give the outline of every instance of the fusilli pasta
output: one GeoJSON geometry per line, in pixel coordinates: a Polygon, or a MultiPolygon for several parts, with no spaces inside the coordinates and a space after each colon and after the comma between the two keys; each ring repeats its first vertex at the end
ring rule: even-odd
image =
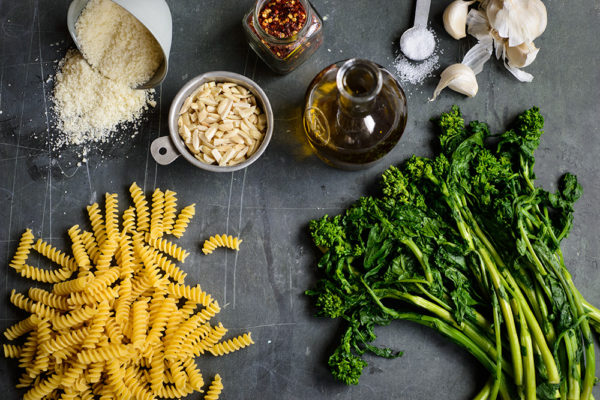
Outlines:
{"type": "Polygon", "coordinates": [[[22,268],[27,260],[29,253],[33,245],[34,236],[33,235],[31,229],[27,229],[21,236],[17,250],[11,261],[9,265],[17,271],[22,268]]]}
{"type": "Polygon", "coordinates": [[[107,237],[115,239],[118,234],[118,219],[117,215],[118,211],[118,199],[116,194],[110,194],[106,193],[105,198],[105,207],[106,231],[107,237]]]}
{"type": "Polygon", "coordinates": [[[149,233],[151,238],[157,238],[163,236],[163,217],[165,198],[164,194],[161,190],[157,188],[154,192],[152,196],[152,204],[150,226],[150,231],[149,233]]]}
{"type": "Polygon", "coordinates": [[[178,238],[181,238],[185,232],[190,221],[195,214],[195,203],[182,209],[178,216],[176,220],[173,228],[171,232],[172,235],[178,238]]]}
{"type": "Polygon", "coordinates": [[[77,269],[75,261],[72,257],[66,254],[40,239],[34,244],[34,249],[44,256],[65,269],[73,271],[77,269]]]}
{"type": "Polygon", "coordinates": [[[211,348],[209,350],[213,355],[217,356],[221,356],[232,352],[248,346],[251,344],[254,344],[249,333],[244,334],[229,340],[216,344],[211,348]]]}
{"type": "Polygon", "coordinates": [[[130,193],[136,208],[137,224],[137,230],[141,232],[148,231],[149,227],[150,216],[148,208],[148,203],[140,187],[135,183],[133,183],[130,188],[130,193]]]}
{"type": "Polygon", "coordinates": [[[170,234],[172,231],[175,223],[177,202],[176,193],[170,190],[166,190],[164,194],[165,203],[164,204],[163,227],[165,233],[170,234]]]}
{"type": "Polygon", "coordinates": [[[207,391],[204,397],[205,400],[218,400],[219,397],[223,389],[223,386],[221,378],[219,374],[216,374],[207,391]]]}
{"type": "MultiPolygon", "coordinates": [[[[165,233],[181,238],[195,211],[194,205],[186,207],[177,216],[175,192],[158,190],[154,191],[151,214],[144,192],[134,183],[130,189],[134,205],[121,214],[122,231],[119,226],[117,195],[107,194],[104,215],[96,203],[88,207],[92,232],[82,231],[77,224],[68,230],[73,256],[69,255],[40,240],[34,244],[34,236],[29,229],[22,236],[11,266],[22,276],[54,285],[51,291],[31,287],[26,294],[11,291],[10,302],[29,313],[29,317],[8,328],[3,334],[9,341],[25,336],[22,346],[4,344],[4,357],[14,358],[25,371],[16,387],[27,389],[24,399],[154,399],[158,397],[178,398],[203,389],[205,383],[193,357],[207,353],[222,354],[247,346],[249,342],[242,337],[219,343],[227,331],[220,322],[212,326],[209,321],[220,311],[219,303],[198,286],[185,285],[186,273],[168,256],[183,262],[190,253],[163,237],[165,233]],[[25,263],[32,248],[62,267],[48,271],[25,263]]],[[[222,387],[220,379],[207,389],[213,396],[217,396],[222,387]]]]}
{"type": "Polygon", "coordinates": [[[243,240],[240,239],[231,235],[221,234],[223,235],[218,235],[212,236],[204,242],[202,250],[205,255],[211,254],[216,248],[221,247],[226,247],[234,250],[239,251],[240,247],[239,247],[243,240]]]}
{"type": "Polygon", "coordinates": [[[171,242],[162,238],[158,238],[146,237],[147,240],[150,245],[156,249],[161,251],[169,255],[174,258],[183,263],[189,255],[189,253],[174,243],[171,242]]]}

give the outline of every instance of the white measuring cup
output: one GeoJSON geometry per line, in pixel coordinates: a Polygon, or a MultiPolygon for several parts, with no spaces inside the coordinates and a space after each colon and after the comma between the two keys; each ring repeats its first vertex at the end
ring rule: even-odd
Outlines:
{"type": "MultiPolygon", "coordinates": [[[[165,0],[111,0],[126,10],[142,23],[150,32],[158,42],[163,52],[163,60],[153,76],[145,83],[136,89],[147,89],[158,85],[163,81],[167,74],[168,68],[168,58],[172,41],[172,18],[170,10],[165,0]]],[[[81,13],[86,6],[89,0],[73,0],[70,5],[68,10],[67,19],[68,30],[78,49],[81,51],[80,45],[77,37],[75,25],[81,13]]]]}

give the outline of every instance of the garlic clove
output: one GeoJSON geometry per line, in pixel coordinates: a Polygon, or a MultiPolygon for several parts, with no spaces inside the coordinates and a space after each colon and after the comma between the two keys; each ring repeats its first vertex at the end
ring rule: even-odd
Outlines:
{"type": "Polygon", "coordinates": [[[491,28],[496,30],[500,37],[508,39],[508,43],[511,48],[527,42],[531,42],[543,33],[547,24],[547,11],[545,6],[541,0],[489,0],[486,5],[486,12],[491,28]]]}
{"type": "Polygon", "coordinates": [[[478,86],[475,74],[471,68],[464,64],[459,63],[448,66],[441,74],[440,80],[434,92],[433,97],[430,101],[435,100],[442,90],[447,87],[469,97],[473,97],[477,94],[478,86]]]}
{"type": "Polygon", "coordinates": [[[469,6],[475,2],[471,1],[455,0],[447,6],[443,14],[443,21],[444,27],[450,36],[457,40],[466,37],[466,25],[468,10],[469,6]]]}
{"type": "Polygon", "coordinates": [[[507,59],[508,63],[511,67],[520,68],[526,67],[530,65],[535,59],[540,48],[536,48],[533,42],[529,42],[527,43],[523,43],[517,46],[512,47],[506,46],[505,49],[505,55],[507,59]]]}

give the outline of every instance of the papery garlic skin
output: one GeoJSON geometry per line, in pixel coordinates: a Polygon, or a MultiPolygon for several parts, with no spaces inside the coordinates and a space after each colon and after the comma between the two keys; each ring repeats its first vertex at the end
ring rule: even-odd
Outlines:
{"type": "Polygon", "coordinates": [[[445,29],[450,36],[457,40],[466,37],[466,23],[469,6],[475,2],[471,1],[455,0],[446,7],[443,14],[443,23],[445,29]]]}
{"type": "Polygon", "coordinates": [[[517,46],[513,47],[505,46],[505,55],[509,66],[517,68],[521,68],[529,66],[535,59],[539,51],[539,48],[536,48],[533,42],[523,43],[517,46]]]}
{"type": "Polygon", "coordinates": [[[485,4],[486,12],[491,28],[496,30],[500,37],[508,39],[508,46],[515,47],[523,43],[532,42],[544,32],[547,24],[547,11],[545,6],[541,0],[490,0],[485,4]]]}
{"type": "Polygon", "coordinates": [[[474,97],[478,91],[478,86],[475,74],[471,68],[464,64],[458,63],[449,66],[441,73],[440,80],[434,92],[433,97],[430,101],[435,100],[442,90],[447,87],[455,91],[470,97],[474,97]]]}

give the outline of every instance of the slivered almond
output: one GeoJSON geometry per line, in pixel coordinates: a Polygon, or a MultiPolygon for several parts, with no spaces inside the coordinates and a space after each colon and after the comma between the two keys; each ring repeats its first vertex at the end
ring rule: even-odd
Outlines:
{"type": "Polygon", "coordinates": [[[219,162],[221,158],[221,155],[217,149],[212,149],[211,152],[211,154],[215,160],[215,161],[219,162]]]}

